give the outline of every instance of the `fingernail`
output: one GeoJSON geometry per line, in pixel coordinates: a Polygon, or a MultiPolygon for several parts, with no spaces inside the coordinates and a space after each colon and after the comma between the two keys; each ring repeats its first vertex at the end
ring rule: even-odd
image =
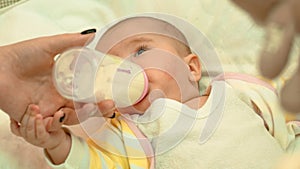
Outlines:
{"type": "Polygon", "coordinates": [[[65,117],[65,113],[64,112],[62,117],[60,117],[59,122],[62,123],[65,117]]]}
{"type": "Polygon", "coordinates": [[[94,29],[90,29],[82,31],[80,34],[85,35],[86,34],[95,33],[96,31],[96,29],[92,28],[94,29]]]}
{"type": "Polygon", "coordinates": [[[115,118],[115,113],[113,113],[113,115],[109,118],[115,118]]]}

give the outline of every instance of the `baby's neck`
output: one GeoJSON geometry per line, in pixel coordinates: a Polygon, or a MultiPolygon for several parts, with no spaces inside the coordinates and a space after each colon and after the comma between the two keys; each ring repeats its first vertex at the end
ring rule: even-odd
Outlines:
{"type": "MultiPolygon", "coordinates": [[[[187,100],[182,103],[188,106],[193,109],[198,109],[202,107],[206,102],[209,96],[211,91],[211,87],[207,88],[207,89],[203,95],[199,95],[198,88],[196,92],[191,92],[194,93],[198,93],[194,95],[190,95],[187,100]]],[[[187,94],[186,96],[188,96],[187,94]]]]}
{"type": "Polygon", "coordinates": [[[184,104],[188,106],[193,109],[198,109],[202,107],[206,102],[208,98],[208,95],[203,95],[205,96],[199,96],[191,99],[183,103],[184,104]]]}

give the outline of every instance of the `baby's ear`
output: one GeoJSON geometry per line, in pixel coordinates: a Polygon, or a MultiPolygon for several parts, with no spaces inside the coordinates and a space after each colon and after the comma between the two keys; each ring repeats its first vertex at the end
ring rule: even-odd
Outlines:
{"type": "Polygon", "coordinates": [[[198,82],[201,78],[201,64],[198,56],[194,54],[190,54],[188,55],[183,58],[185,63],[188,65],[191,75],[190,79],[191,81],[195,81],[198,82]]]}

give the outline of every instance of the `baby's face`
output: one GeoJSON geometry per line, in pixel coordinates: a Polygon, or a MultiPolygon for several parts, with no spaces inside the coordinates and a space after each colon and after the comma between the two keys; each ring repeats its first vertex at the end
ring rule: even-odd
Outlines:
{"type": "Polygon", "coordinates": [[[174,60],[178,60],[179,58],[177,50],[175,48],[176,45],[173,39],[168,38],[164,36],[152,34],[145,34],[141,35],[137,35],[124,40],[114,46],[109,52],[109,54],[115,55],[123,58],[127,58],[140,65],[144,69],[149,81],[149,91],[145,98],[140,102],[133,107],[142,112],[146,110],[150,105],[151,101],[158,97],[163,97],[172,99],[180,101],[181,96],[178,84],[172,76],[173,72],[175,72],[176,66],[173,64],[174,60]]]}
{"type": "Polygon", "coordinates": [[[111,47],[106,53],[113,55],[118,56],[122,58],[127,59],[141,66],[144,70],[148,78],[149,82],[149,91],[145,97],[138,103],[133,106],[134,109],[124,110],[128,112],[143,113],[150,105],[153,100],[157,98],[167,98],[175,100],[182,102],[184,97],[182,94],[188,86],[190,73],[187,65],[184,61],[182,56],[179,56],[179,49],[178,42],[172,38],[161,35],[147,33],[149,34],[140,34],[132,36],[120,41],[111,47]]]}
{"type": "Polygon", "coordinates": [[[195,93],[199,94],[197,87],[195,87],[195,80],[193,83],[190,81],[191,77],[190,67],[187,63],[187,57],[190,53],[186,52],[186,47],[181,42],[185,42],[184,36],[175,28],[171,25],[165,22],[151,18],[131,18],[120,23],[110,28],[101,38],[97,45],[96,49],[102,52],[121,57],[122,58],[127,59],[139,65],[144,69],[149,81],[149,90],[145,97],[138,103],[129,109],[123,110],[123,113],[143,113],[150,105],[153,100],[157,98],[167,98],[183,102],[195,96],[190,93],[195,93]]]}

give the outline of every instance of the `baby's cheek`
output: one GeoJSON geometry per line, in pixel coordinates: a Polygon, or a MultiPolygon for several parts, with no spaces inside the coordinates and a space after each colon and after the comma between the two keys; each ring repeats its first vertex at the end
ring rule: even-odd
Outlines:
{"type": "Polygon", "coordinates": [[[160,82],[162,83],[167,81],[174,80],[174,78],[167,72],[165,70],[153,68],[148,68],[144,70],[146,71],[145,72],[148,78],[149,82],[160,82]]]}
{"type": "Polygon", "coordinates": [[[152,50],[144,52],[144,53],[137,57],[130,58],[132,59],[130,60],[139,65],[145,70],[151,69],[160,70],[161,72],[165,72],[173,77],[176,72],[184,67],[186,67],[185,64],[181,58],[180,60],[180,57],[173,54],[167,51],[159,49],[152,49],[152,50]]]}

